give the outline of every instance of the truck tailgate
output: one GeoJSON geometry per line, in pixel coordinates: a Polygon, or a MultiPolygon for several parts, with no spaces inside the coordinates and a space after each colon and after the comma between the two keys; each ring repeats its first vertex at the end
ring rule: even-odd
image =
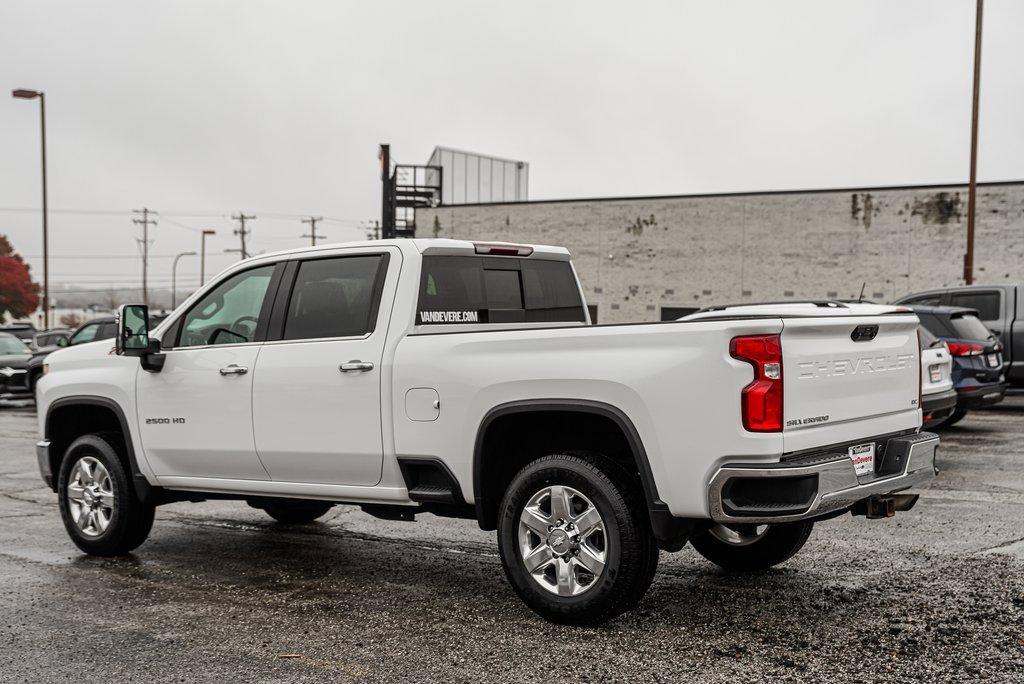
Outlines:
{"type": "Polygon", "coordinates": [[[846,442],[920,427],[919,392],[920,366],[916,316],[908,313],[871,316],[833,316],[818,318],[785,318],[781,337],[783,360],[784,448],[787,453],[846,442]]]}

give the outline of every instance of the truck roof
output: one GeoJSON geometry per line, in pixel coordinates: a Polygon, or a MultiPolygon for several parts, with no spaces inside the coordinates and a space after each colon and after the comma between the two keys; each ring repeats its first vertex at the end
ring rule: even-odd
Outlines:
{"type": "Polygon", "coordinates": [[[414,238],[404,239],[369,240],[333,243],[307,247],[294,248],[250,257],[251,259],[273,257],[293,254],[323,251],[346,247],[369,247],[394,246],[404,249],[411,247],[422,254],[457,255],[466,255],[487,254],[481,249],[492,248],[518,249],[518,256],[567,261],[571,258],[570,250],[557,246],[489,241],[474,241],[443,238],[414,238]]]}

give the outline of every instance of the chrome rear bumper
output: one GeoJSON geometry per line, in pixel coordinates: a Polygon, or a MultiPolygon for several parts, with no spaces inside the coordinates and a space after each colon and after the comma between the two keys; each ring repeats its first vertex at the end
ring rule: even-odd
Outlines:
{"type": "Polygon", "coordinates": [[[813,518],[846,508],[863,499],[904,490],[931,480],[936,475],[935,456],[940,437],[932,433],[923,432],[888,440],[886,447],[887,460],[899,465],[896,472],[858,476],[855,472],[853,462],[846,453],[823,453],[794,462],[725,465],[718,470],[709,483],[709,507],[711,518],[718,523],[749,524],[781,523],[813,518]],[[737,506],[730,498],[729,491],[734,483],[786,477],[777,481],[779,487],[788,486],[793,489],[795,500],[781,502],[775,501],[759,505],[737,506]]]}

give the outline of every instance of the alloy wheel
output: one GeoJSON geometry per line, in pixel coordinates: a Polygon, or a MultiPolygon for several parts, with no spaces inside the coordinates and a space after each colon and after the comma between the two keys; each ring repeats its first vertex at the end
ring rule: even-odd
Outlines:
{"type": "Polygon", "coordinates": [[[101,536],[107,529],[112,521],[115,498],[111,477],[105,466],[96,457],[84,456],[75,463],[70,473],[66,490],[70,514],[78,529],[84,536],[92,538],[101,536]]]}
{"type": "Polygon", "coordinates": [[[607,540],[605,524],[598,510],[591,500],[576,489],[561,485],[553,485],[541,489],[529,499],[520,514],[518,530],[519,546],[524,567],[537,584],[549,592],[565,597],[578,596],[594,586],[603,573],[607,562],[607,540]]]}

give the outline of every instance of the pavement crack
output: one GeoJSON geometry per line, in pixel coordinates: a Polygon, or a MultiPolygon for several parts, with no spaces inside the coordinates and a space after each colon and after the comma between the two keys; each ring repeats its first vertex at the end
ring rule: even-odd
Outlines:
{"type": "Polygon", "coordinates": [[[981,554],[990,553],[994,551],[1012,546],[1024,542],[1024,537],[1017,538],[1007,541],[994,546],[988,547],[980,550],[974,553],[981,554]]]}

